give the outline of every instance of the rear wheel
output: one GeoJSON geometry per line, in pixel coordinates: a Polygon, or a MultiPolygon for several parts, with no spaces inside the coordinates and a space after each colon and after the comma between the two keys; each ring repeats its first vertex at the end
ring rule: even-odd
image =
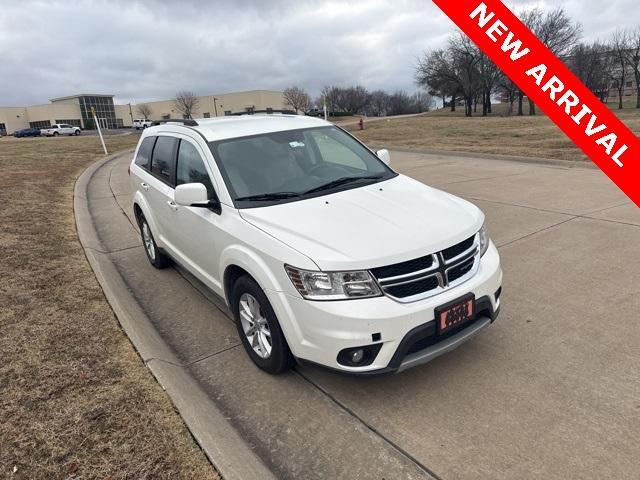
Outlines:
{"type": "Polygon", "coordinates": [[[250,277],[245,275],[239,278],[234,285],[231,294],[231,305],[239,336],[248,355],[257,366],[268,373],[277,374],[285,372],[293,366],[293,358],[276,316],[265,294],[258,284],[250,277]]]}
{"type": "Polygon", "coordinates": [[[138,218],[144,248],[149,261],[155,268],[162,269],[170,265],[170,258],[164,254],[159,250],[152,234],[148,223],[142,213],[138,218]]]}
{"type": "Polygon", "coordinates": [[[79,136],[81,132],[79,131],[81,130],[76,130],[74,133],[75,136],[79,136]]]}
{"type": "Polygon", "coordinates": [[[56,137],[60,134],[58,132],[54,132],[53,135],[55,137],[56,137]]]}

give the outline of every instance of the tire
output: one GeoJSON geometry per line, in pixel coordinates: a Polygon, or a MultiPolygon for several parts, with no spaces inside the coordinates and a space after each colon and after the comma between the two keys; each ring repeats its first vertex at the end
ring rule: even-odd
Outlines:
{"type": "Polygon", "coordinates": [[[250,277],[246,275],[239,278],[233,286],[231,294],[231,306],[239,336],[249,357],[259,368],[271,374],[279,374],[290,370],[294,364],[294,360],[275,314],[265,294],[258,284],[250,277]],[[257,332],[252,335],[248,334],[257,323],[260,327],[257,332]]]}
{"type": "Polygon", "coordinates": [[[58,132],[54,132],[53,135],[55,137],[59,136],[59,133],[58,132]]]}
{"type": "Polygon", "coordinates": [[[139,127],[135,127],[135,130],[138,131],[139,129],[139,127]]]}
{"type": "Polygon", "coordinates": [[[146,255],[151,265],[158,269],[164,269],[170,265],[170,258],[159,250],[147,221],[143,214],[140,214],[138,220],[139,228],[140,226],[141,237],[146,255]]]}
{"type": "Polygon", "coordinates": [[[75,136],[79,136],[81,132],[79,131],[81,130],[76,130],[74,133],[75,136]]]}

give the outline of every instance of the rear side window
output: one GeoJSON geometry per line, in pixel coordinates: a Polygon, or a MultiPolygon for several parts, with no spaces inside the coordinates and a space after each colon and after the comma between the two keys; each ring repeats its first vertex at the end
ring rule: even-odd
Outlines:
{"type": "Polygon", "coordinates": [[[173,137],[163,136],[158,136],[153,151],[151,166],[151,172],[157,177],[172,186],[173,171],[175,163],[175,152],[177,140],[173,137]]]}
{"type": "Polygon", "coordinates": [[[139,166],[148,170],[150,167],[151,159],[153,148],[156,138],[155,136],[145,137],[140,146],[135,160],[135,164],[139,166]]]}
{"type": "Polygon", "coordinates": [[[205,185],[208,194],[208,198],[212,200],[214,191],[212,183],[201,156],[196,147],[187,141],[181,139],[178,156],[176,175],[176,185],[191,183],[201,183],[205,185]]]}

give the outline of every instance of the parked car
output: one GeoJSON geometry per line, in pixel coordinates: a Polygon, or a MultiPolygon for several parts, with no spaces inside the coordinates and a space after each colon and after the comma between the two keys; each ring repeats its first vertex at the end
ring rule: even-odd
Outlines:
{"type": "Polygon", "coordinates": [[[151,126],[153,122],[151,120],[143,119],[134,119],[133,124],[133,126],[136,130],[143,129],[147,128],[151,126]]]}
{"type": "Polygon", "coordinates": [[[305,115],[313,117],[324,117],[324,110],[321,108],[314,107],[304,113],[306,114],[305,115]]]}
{"type": "Polygon", "coordinates": [[[428,361],[464,342],[495,321],[499,313],[502,278],[499,255],[484,226],[484,214],[473,204],[393,171],[388,150],[374,152],[345,131],[322,120],[293,115],[255,115],[243,117],[174,121],[145,129],[130,166],[134,209],[148,261],[156,268],[164,268],[174,259],[228,303],[246,352],[257,366],[273,374],[289,369],[296,359],[355,374],[370,375],[399,371],[428,361]]]}
{"type": "Polygon", "coordinates": [[[18,130],[14,132],[13,136],[18,138],[25,137],[31,137],[40,136],[41,134],[40,130],[36,128],[26,128],[24,129],[18,130]]]}
{"type": "Polygon", "coordinates": [[[49,127],[44,128],[40,129],[41,135],[46,136],[57,136],[61,135],[78,136],[81,132],[81,128],[67,124],[54,124],[49,127]]]}

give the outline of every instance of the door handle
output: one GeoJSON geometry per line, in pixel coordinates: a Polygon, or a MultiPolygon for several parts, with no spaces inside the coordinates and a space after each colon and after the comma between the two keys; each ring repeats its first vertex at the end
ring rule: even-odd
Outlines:
{"type": "Polygon", "coordinates": [[[167,201],[168,206],[173,210],[177,212],[178,206],[174,201],[167,201]]]}
{"type": "Polygon", "coordinates": [[[149,185],[143,182],[140,185],[142,189],[145,189],[143,190],[148,191],[149,187],[149,185]]]}

